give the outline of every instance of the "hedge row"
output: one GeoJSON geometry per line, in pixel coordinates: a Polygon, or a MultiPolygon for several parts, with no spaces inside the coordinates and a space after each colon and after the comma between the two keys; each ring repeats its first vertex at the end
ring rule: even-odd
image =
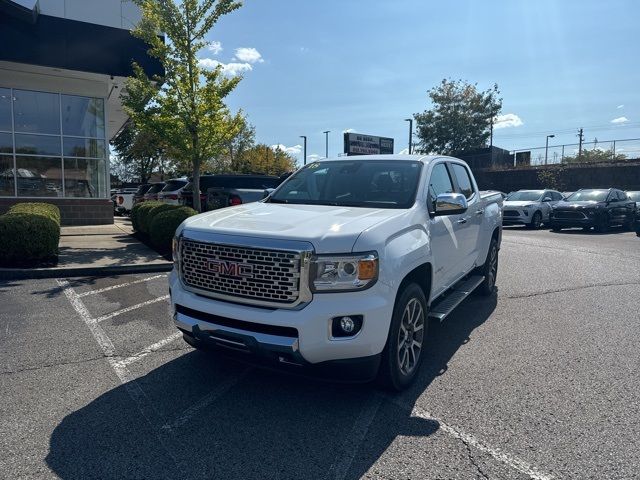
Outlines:
{"type": "Polygon", "coordinates": [[[60,210],[54,205],[43,203],[22,203],[12,206],[6,214],[0,216],[0,264],[12,266],[27,265],[44,260],[52,259],[57,255],[60,236],[60,210]]]}
{"type": "Polygon", "coordinates": [[[190,207],[170,205],[160,202],[144,202],[133,207],[131,214],[132,225],[135,231],[147,236],[155,247],[162,251],[169,251],[171,247],[172,239],[178,227],[185,219],[198,213],[190,207]]]}

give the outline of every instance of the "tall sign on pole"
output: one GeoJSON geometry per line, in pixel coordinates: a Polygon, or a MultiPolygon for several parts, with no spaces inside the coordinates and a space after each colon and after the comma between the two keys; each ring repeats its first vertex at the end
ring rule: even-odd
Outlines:
{"type": "Polygon", "coordinates": [[[347,155],[367,155],[390,154],[394,154],[394,138],[381,137],[350,132],[344,132],[344,153],[347,155]]]}

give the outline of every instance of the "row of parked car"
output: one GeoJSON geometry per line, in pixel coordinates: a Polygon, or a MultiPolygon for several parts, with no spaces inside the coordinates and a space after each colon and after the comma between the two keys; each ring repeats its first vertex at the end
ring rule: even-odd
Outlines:
{"type": "MultiPolygon", "coordinates": [[[[274,176],[254,174],[217,174],[215,175],[201,175],[200,180],[200,193],[201,211],[207,211],[229,206],[238,205],[259,200],[265,197],[271,189],[276,188],[286,176],[274,176]]],[[[193,185],[189,179],[183,177],[169,180],[165,182],[157,182],[141,185],[136,189],[124,189],[115,193],[113,197],[115,213],[127,215],[135,204],[147,201],[159,201],[170,204],[194,207],[193,185]]]]}
{"type": "Polygon", "coordinates": [[[557,232],[565,228],[581,228],[586,231],[593,229],[598,232],[604,232],[617,226],[636,231],[640,234],[640,191],[624,191],[614,188],[607,189],[582,189],[575,192],[559,192],[551,189],[537,190],[521,190],[508,194],[504,200],[503,219],[503,225],[523,224],[530,228],[536,229],[544,225],[557,232]]]}

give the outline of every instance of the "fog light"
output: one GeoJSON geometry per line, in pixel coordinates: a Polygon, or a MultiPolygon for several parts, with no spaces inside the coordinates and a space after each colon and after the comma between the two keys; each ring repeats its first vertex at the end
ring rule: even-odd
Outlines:
{"type": "Polygon", "coordinates": [[[348,337],[353,337],[360,331],[363,321],[363,315],[350,315],[348,316],[334,317],[331,322],[331,335],[333,338],[348,337]]]}
{"type": "Polygon", "coordinates": [[[340,318],[340,326],[343,332],[349,334],[355,329],[355,324],[352,318],[347,316],[340,318]]]}

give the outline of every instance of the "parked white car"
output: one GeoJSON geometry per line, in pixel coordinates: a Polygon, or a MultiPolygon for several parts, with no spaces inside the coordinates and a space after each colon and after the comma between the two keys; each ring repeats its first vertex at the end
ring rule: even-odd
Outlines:
{"type": "Polygon", "coordinates": [[[504,201],[503,221],[503,225],[523,224],[530,228],[537,229],[543,224],[548,224],[549,220],[549,215],[553,205],[565,198],[559,191],[548,190],[520,190],[509,194],[504,201]]]}
{"type": "Polygon", "coordinates": [[[133,197],[138,188],[125,188],[116,192],[114,196],[114,202],[115,212],[121,215],[125,215],[130,213],[133,206],[133,197]]]}
{"type": "Polygon", "coordinates": [[[158,194],[158,200],[165,203],[173,205],[180,205],[179,199],[179,195],[183,188],[189,183],[186,177],[171,179],[166,182],[166,184],[158,194]]]}
{"type": "Polygon", "coordinates": [[[361,380],[378,377],[385,385],[399,390],[412,383],[423,357],[423,345],[427,338],[428,316],[442,321],[474,289],[489,296],[494,291],[502,227],[502,199],[498,192],[480,193],[469,167],[461,160],[444,156],[378,155],[320,160],[299,169],[264,200],[208,212],[188,218],[178,229],[174,241],[174,267],[169,280],[174,319],[186,342],[198,348],[213,347],[254,359],[255,363],[361,380]]]}

